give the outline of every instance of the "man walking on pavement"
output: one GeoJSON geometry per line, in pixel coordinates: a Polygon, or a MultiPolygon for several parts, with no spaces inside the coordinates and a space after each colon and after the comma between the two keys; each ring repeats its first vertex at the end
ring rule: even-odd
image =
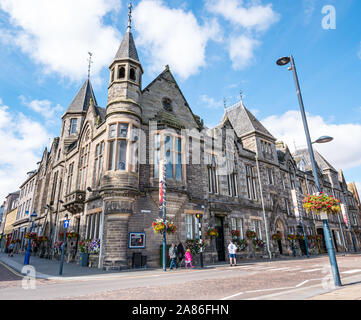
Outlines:
{"type": "Polygon", "coordinates": [[[173,267],[177,268],[176,260],[177,256],[176,247],[174,243],[172,243],[171,247],[169,249],[169,256],[171,260],[170,265],[170,270],[174,268],[173,267]]]}

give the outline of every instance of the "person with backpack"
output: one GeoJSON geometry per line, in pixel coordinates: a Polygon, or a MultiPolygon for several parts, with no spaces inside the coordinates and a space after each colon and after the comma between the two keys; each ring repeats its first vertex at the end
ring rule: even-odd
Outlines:
{"type": "Polygon", "coordinates": [[[11,242],[8,248],[8,253],[9,257],[13,257],[14,245],[14,244],[15,243],[11,242]]]}

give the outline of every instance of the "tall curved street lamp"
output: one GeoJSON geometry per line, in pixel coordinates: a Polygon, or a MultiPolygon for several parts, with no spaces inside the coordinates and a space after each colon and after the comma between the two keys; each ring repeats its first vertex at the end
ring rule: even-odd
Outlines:
{"type": "MultiPolygon", "coordinates": [[[[26,254],[25,253],[24,265],[29,265],[30,259],[30,254],[31,242],[31,238],[29,238],[28,243],[26,254]]],[[[32,231],[34,226],[34,222],[37,216],[35,209],[34,212],[29,216],[29,220],[32,224],[31,223],[30,234],[32,231]]]]}
{"type": "MultiPolygon", "coordinates": [[[[305,132],[312,168],[313,174],[318,193],[322,191],[318,177],[315,159],[313,150],[312,145],[314,143],[324,143],[329,142],[334,139],[330,137],[321,137],[312,143],[310,137],[308,125],[305,111],[296,68],[293,56],[292,55],[289,57],[283,57],[277,60],[277,65],[281,66],[285,66],[291,62],[291,66],[287,69],[294,72],[293,73],[298,98],[305,132]]],[[[341,287],[341,282],[337,263],[336,259],[335,250],[332,241],[331,234],[327,217],[326,219],[322,219],[323,223],[323,229],[326,242],[326,245],[329,257],[335,285],[337,287],[341,287]]]]}

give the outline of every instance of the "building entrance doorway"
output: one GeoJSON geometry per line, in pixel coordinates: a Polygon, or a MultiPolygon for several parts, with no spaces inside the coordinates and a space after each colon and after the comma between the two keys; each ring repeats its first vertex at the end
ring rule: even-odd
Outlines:
{"type": "Polygon", "coordinates": [[[225,261],[225,252],[224,233],[224,217],[216,216],[215,217],[215,226],[219,235],[218,236],[216,239],[216,248],[218,255],[218,261],[225,261]]]}
{"type": "MultiPolygon", "coordinates": [[[[277,221],[276,228],[276,233],[281,234],[283,237],[285,233],[284,231],[284,227],[282,222],[280,219],[277,221]]],[[[280,255],[284,254],[283,253],[282,240],[282,238],[279,240],[277,240],[277,243],[280,255]]]]}

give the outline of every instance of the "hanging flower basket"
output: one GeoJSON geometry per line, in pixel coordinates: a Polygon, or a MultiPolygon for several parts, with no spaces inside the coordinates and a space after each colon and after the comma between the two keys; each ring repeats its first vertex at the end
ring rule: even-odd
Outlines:
{"type": "Polygon", "coordinates": [[[36,239],[37,238],[37,234],[34,232],[30,233],[27,233],[25,236],[26,239],[36,239]]]}
{"type": "Polygon", "coordinates": [[[163,219],[158,219],[152,223],[153,230],[155,234],[161,233],[161,234],[165,231],[167,231],[168,234],[173,234],[176,232],[177,228],[177,227],[174,223],[167,220],[164,223],[163,219]]]}
{"type": "Polygon", "coordinates": [[[218,237],[219,235],[219,234],[216,228],[209,228],[206,233],[208,235],[206,236],[214,237],[218,237]]]}
{"type": "Polygon", "coordinates": [[[325,213],[330,214],[336,214],[340,212],[341,210],[340,204],[340,200],[336,199],[331,195],[329,197],[326,193],[321,192],[314,195],[306,195],[303,201],[303,206],[307,212],[307,213],[314,212],[317,214],[325,213]]]}
{"type": "Polygon", "coordinates": [[[289,241],[295,241],[297,239],[297,235],[292,234],[288,234],[287,239],[289,241]]]}
{"type": "Polygon", "coordinates": [[[246,235],[248,239],[255,239],[256,237],[256,232],[249,230],[247,230],[246,235]]]}
{"type": "Polygon", "coordinates": [[[246,250],[248,246],[248,242],[244,239],[240,239],[236,240],[235,244],[236,244],[238,251],[244,251],[246,250]]]}
{"type": "Polygon", "coordinates": [[[256,250],[260,250],[263,249],[264,245],[264,241],[259,239],[253,239],[253,243],[254,247],[256,250]]]}
{"type": "Polygon", "coordinates": [[[282,234],[280,232],[276,232],[278,233],[272,235],[272,239],[277,241],[282,239],[282,234]]]}
{"type": "Polygon", "coordinates": [[[173,222],[169,222],[169,224],[167,221],[167,234],[172,234],[176,233],[177,227],[173,222]]]}

